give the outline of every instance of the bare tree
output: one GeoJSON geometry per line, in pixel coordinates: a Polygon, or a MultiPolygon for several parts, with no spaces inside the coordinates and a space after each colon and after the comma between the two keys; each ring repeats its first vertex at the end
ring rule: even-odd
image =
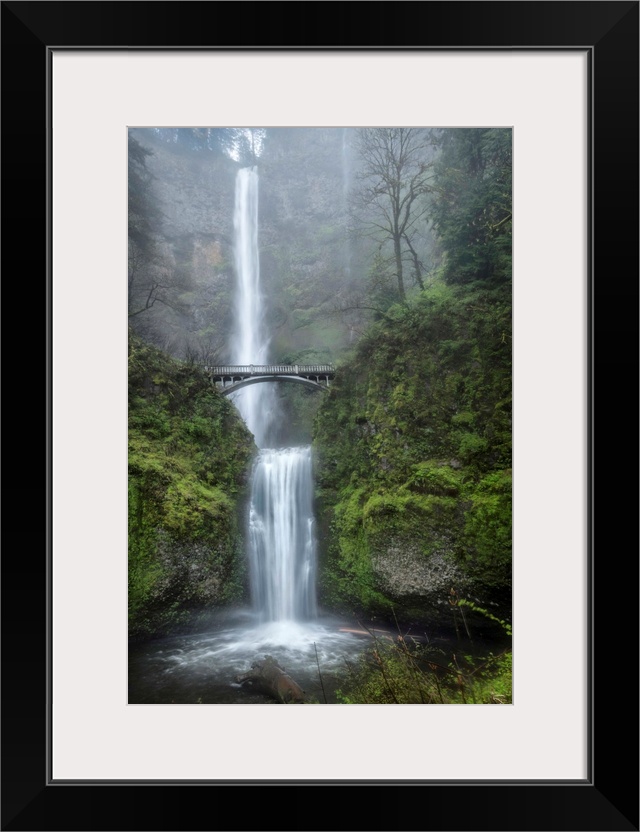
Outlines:
{"type": "Polygon", "coordinates": [[[181,309],[177,294],[187,286],[185,279],[176,269],[168,245],[158,242],[152,254],[141,249],[135,242],[129,239],[128,285],[129,318],[133,318],[151,309],[158,303],[176,310],[181,309]]]}
{"type": "Polygon", "coordinates": [[[418,252],[417,237],[422,225],[420,221],[427,211],[427,204],[423,197],[430,189],[432,147],[428,131],[417,128],[363,128],[358,131],[357,145],[362,166],[357,176],[359,185],[354,194],[352,204],[357,233],[377,241],[380,251],[387,245],[392,246],[394,266],[400,300],[405,298],[404,264],[407,260],[412,264],[414,281],[423,289],[423,267],[418,252]]]}
{"type": "Polygon", "coordinates": [[[184,361],[189,364],[207,367],[214,366],[219,363],[220,356],[224,347],[224,338],[220,332],[208,331],[193,334],[185,340],[182,355],[184,361]]]}

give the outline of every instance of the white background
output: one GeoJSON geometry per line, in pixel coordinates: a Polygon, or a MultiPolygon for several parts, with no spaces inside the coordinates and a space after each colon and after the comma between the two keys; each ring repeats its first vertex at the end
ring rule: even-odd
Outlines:
{"type": "Polygon", "coordinates": [[[245,53],[59,52],[53,60],[53,505],[53,779],[169,778],[256,779],[585,779],[586,767],[586,56],[578,53],[245,53]],[[259,705],[127,705],[126,352],[127,126],[296,126],[335,125],[513,126],[514,130],[514,702],[513,706],[322,706],[289,709],[259,705]]]}

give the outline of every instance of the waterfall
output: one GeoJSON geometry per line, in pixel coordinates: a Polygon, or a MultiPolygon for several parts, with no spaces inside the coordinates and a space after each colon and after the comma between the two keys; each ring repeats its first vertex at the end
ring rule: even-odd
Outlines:
{"type": "MultiPolygon", "coordinates": [[[[348,137],[350,128],[344,127],[342,133],[341,151],[342,169],[342,197],[345,220],[348,220],[349,214],[349,194],[351,174],[349,156],[349,146],[348,137]]],[[[347,233],[344,243],[344,273],[346,278],[350,278],[351,272],[351,252],[349,238],[347,233]]]]}
{"type": "Polygon", "coordinates": [[[256,466],[253,479],[250,515],[250,565],[254,600],[264,619],[271,621],[308,619],[315,616],[315,541],[313,517],[313,493],[311,451],[310,447],[262,450],[256,466]]]}
{"type": "MultiPolygon", "coordinates": [[[[235,244],[235,262],[237,279],[235,332],[232,341],[233,362],[239,364],[269,364],[269,339],[264,320],[264,299],[261,292],[258,245],[258,173],[255,167],[239,169],[236,180],[234,222],[235,244]]],[[[234,401],[259,447],[265,447],[277,419],[277,412],[275,391],[270,384],[256,384],[235,393],[234,401]]]]}
{"type": "MultiPolygon", "coordinates": [[[[253,605],[264,622],[299,621],[316,617],[315,572],[316,549],[314,525],[311,447],[272,449],[268,444],[278,421],[277,401],[273,384],[260,382],[234,394],[234,401],[260,449],[253,473],[248,538],[250,577],[253,605]]],[[[232,341],[233,361],[239,364],[269,364],[269,339],[264,320],[264,299],[261,292],[258,245],[258,175],[256,167],[240,169],[236,181],[234,222],[237,283],[235,333],[232,341]]]]}

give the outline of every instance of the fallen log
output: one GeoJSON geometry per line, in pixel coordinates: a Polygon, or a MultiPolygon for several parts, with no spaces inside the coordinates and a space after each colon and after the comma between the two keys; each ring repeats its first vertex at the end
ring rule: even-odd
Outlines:
{"type": "Polygon", "coordinates": [[[237,682],[242,685],[247,684],[285,704],[308,703],[309,701],[304,691],[271,656],[265,656],[264,661],[255,662],[249,671],[237,677],[237,682]]]}

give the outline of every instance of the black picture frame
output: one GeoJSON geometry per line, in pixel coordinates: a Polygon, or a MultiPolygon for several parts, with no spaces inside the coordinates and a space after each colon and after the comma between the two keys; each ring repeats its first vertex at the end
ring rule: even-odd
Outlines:
{"type": "MultiPolygon", "coordinates": [[[[34,464],[11,465],[11,491],[23,511],[47,515],[43,533],[36,533],[30,516],[8,540],[2,563],[3,623],[2,830],[386,829],[480,830],[638,830],[637,629],[638,548],[635,522],[629,543],[630,518],[637,518],[637,499],[624,472],[636,473],[637,439],[638,183],[638,2],[479,2],[272,3],[152,2],[2,2],[3,207],[5,302],[33,318],[34,295],[40,295],[42,313],[26,348],[11,362],[9,411],[41,413],[46,386],[47,443],[35,444],[34,464]],[[50,184],[46,142],[50,102],[48,64],[53,48],[237,48],[414,48],[586,49],[590,55],[591,109],[589,208],[591,218],[589,480],[590,703],[589,772],[586,782],[392,782],[366,781],[194,783],[164,782],[55,783],[48,780],[50,687],[51,449],[50,219],[47,212],[50,184]],[[242,22],[242,29],[223,25],[222,7],[242,22]],[[29,374],[19,368],[36,344],[29,374]],[[32,499],[36,482],[46,493],[43,500],[32,499]],[[37,239],[39,246],[21,243],[25,234],[37,239]]],[[[548,649],[571,650],[572,633],[558,633],[558,643],[548,649]]],[[[562,679],[549,680],[555,696],[562,695],[562,679]]]]}

